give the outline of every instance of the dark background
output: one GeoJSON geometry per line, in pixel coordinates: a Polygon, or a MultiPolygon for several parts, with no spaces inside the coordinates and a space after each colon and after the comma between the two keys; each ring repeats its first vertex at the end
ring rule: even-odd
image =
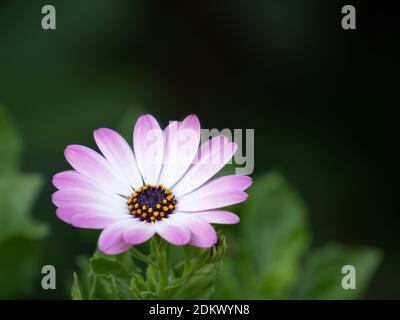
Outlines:
{"type": "Polygon", "coordinates": [[[93,145],[91,134],[94,128],[102,126],[116,127],[127,110],[140,108],[154,114],[165,126],[169,120],[196,112],[205,128],[256,128],[255,175],[277,168],[299,190],[309,207],[315,245],[333,241],[380,247],[384,253],[384,260],[368,291],[367,298],[400,298],[400,286],[397,282],[400,267],[398,194],[399,172],[398,136],[399,42],[400,29],[395,6],[388,1],[298,1],[292,0],[238,1],[136,1],[74,0],[67,1],[0,1],[0,99],[10,110],[25,141],[23,170],[42,173],[48,182],[35,209],[35,217],[52,225],[52,232],[43,250],[46,263],[55,265],[62,275],[69,276],[75,267],[75,255],[92,252],[92,245],[84,245],[83,234],[58,220],[50,200],[52,175],[68,167],[62,155],[64,147],[72,143],[93,145]],[[41,30],[41,6],[52,3],[57,9],[57,29],[52,31],[41,30]],[[357,11],[357,30],[342,30],[340,8],[345,4],[354,4],[357,11]]]}

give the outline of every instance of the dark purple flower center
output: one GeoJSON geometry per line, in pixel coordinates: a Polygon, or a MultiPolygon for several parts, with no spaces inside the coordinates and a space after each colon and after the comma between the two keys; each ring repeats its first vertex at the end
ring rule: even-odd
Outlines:
{"type": "Polygon", "coordinates": [[[172,192],[162,185],[150,185],[146,184],[134,192],[127,200],[128,208],[131,214],[142,221],[152,222],[161,220],[162,219],[168,217],[168,215],[173,213],[177,202],[172,192]]]}

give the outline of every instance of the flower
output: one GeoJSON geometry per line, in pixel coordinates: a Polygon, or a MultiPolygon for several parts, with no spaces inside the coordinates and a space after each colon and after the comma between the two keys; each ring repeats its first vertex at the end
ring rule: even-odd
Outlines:
{"type": "Polygon", "coordinates": [[[174,121],[163,131],[154,117],[150,115],[142,115],[135,124],[133,135],[134,146],[133,150],[123,137],[112,129],[102,128],[94,131],[94,138],[102,155],[87,147],[79,145],[70,145],[65,150],[65,157],[74,170],[66,171],[56,174],[53,178],[53,184],[58,190],[52,195],[52,201],[57,207],[56,215],[63,221],[80,228],[102,229],[98,243],[100,250],[107,254],[116,254],[126,251],[132,246],[145,242],[156,234],[173,244],[179,246],[189,244],[202,248],[212,247],[217,241],[217,235],[211,224],[234,224],[239,222],[239,217],[231,212],[220,210],[220,208],[245,201],[248,196],[244,191],[253,183],[249,176],[229,175],[210,180],[230,160],[237,149],[237,145],[221,135],[204,142],[200,147],[200,124],[196,115],[190,115],[181,122],[174,121]]]}

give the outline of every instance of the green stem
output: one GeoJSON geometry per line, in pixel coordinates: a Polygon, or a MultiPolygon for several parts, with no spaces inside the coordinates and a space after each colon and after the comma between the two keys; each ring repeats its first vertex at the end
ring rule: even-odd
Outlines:
{"type": "Polygon", "coordinates": [[[140,261],[141,261],[149,265],[151,265],[156,266],[155,262],[147,256],[138,250],[137,248],[133,247],[129,250],[129,251],[132,256],[140,261]]]}
{"type": "Polygon", "coordinates": [[[159,298],[164,298],[165,289],[169,283],[169,269],[168,258],[169,246],[167,242],[162,239],[157,237],[153,237],[154,243],[151,243],[152,254],[155,258],[157,263],[159,275],[159,298]]]}

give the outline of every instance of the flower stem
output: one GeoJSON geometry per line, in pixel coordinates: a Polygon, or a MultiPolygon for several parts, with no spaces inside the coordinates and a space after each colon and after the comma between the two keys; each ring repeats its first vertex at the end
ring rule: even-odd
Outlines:
{"type": "Polygon", "coordinates": [[[151,265],[156,266],[155,262],[147,256],[138,250],[137,248],[133,247],[129,250],[129,251],[132,256],[140,261],[141,261],[149,265],[151,265]]]}
{"type": "Polygon", "coordinates": [[[152,252],[152,254],[155,258],[157,263],[159,275],[159,298],[164,298],[165,289],[169,283],[169,262],[168,260],[169,246],[167,242],[160,238],[153,237],[152,241],[155,241],[150,245],[152,252]]]}

